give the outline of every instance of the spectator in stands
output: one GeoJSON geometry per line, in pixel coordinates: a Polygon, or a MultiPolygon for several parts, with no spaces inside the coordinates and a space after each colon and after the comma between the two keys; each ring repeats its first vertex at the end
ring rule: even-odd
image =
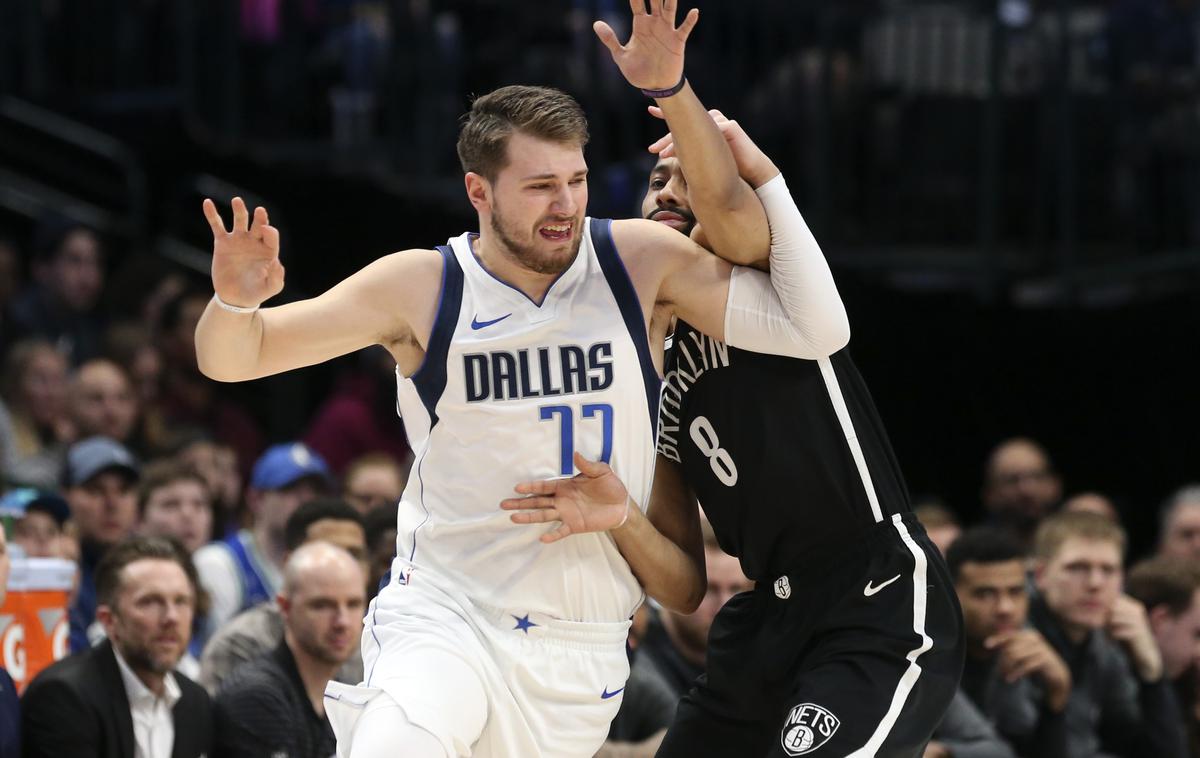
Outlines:
{"type": "MultiPolygon", "coordinates": [[[[272,598],[238,615],[218,630],[204,649],[201,661],[201,683],[212,693],[216,693],[225,679],[237,668],[275,648],[283,638],[284,626],[279,606],[272,598]]],[[[286,528],[286,537],[289,554],[303,545],[319,541],[327,542],[341,548],[363,564],[363,577],[367,576],[366,546],[367,538],[361,515],[344,501],[328,498],[318,498],[301,505],[289,519],[286,528]]],[[[336,675],[338,681],[353,683],[361,681],[363,671],[360,653],[356,651],[336,675]]]]}
{"type": "Polygon", "coordinates": [[[359,355],[359,368],[342,377],[333,392],[316,412],[304,436],[304,441],[326,458],[335,474],[342,475],[352,461],[368,453],[384,453],[396,461],[408,461],[410,454],[402,423],[396,413],[395,398],[396,367],[394,358],[384,348],[376,346],[362,351],[359,355]]]}
{"type": "Polygon", "coordinates": [[[1189,484],[1175,491],[1163,505],[1160,514],[1159,554],[1194,560],[1200,559],[1200,484],[1189,484]]]}
{"type": "MultiPolygon", "coordinates": [[[[1071,673],[1065,661],[1038,631],[1028,626],[1029,594],[1024,546],[1009,531],[987,526],[969,530],[946,551],[947,564],[962,607],[967,654],[960,690],[1014,751],[1028,758],[1055,758],[1068,755],[1065,711],[1071,690],[1071,673]]],[[[936,735],[955,756],[973,754],[943,735],[936,735]]]]}
{"type": "Polygon", "coordinates": [[[240,525],[243,514],[242,501],[242,481],[237,462],[236,453],[232,447],[217,442],[205,434],[199,434],[186,441],[178,448],[176,455],[180,460],[194,468],[207,480],[209,488],[214,496],[214,530],[217,538],[222,538],[236,532],[240,525]]]}
{"type": "Polygon", "coordinates": [[[30,340],[13,345],[6,359],[0,390],[3,401],[0,405],[0,454],[2,458],[4,478],[8,483],[54,490],[61,484],[63,450],[71,432],[67,411],[68,366],[66,360],[50,343],[43,340],[30,340]]]}
{"type": "Polygon", "coordinates": [[[930,500],[913,506],[914,514],[925,529],[930,539],[944,556],[948,548],[962,533],[961,525],[957,517],[941,503],[935,500],[930,500]]]}
{"type": "MultiPolygon", "coordinates": [[[[18,697],[14,681],[3,667],[4,659],[0,655],[0,758],[20,758],[20,711],[18,697]]],[[[5,604],[7,587],[11,564],[4,527],[0,524],[0,608],[5,604]]]]}
{"type": "Polygon", "coordinates": [[[111,547],[133,533],[137,519],[137,498],[136,487],[140,474],[140,468],[134,456],[120,442],[104,437],[92,437],[72,445],[67,451],[65,483],[67,499],[80,543],[80,577],[78,593],[70,613],[70,643],[73,653],[89,648],[89,628],[96,619],[97,588],[95,584],[97,565],[111,547]]]}
{"type": "Polygon", "coordinates": [[[281,573],[286,551],[285,524],[298,506],[330,490],[330,473],[323,459],[302,443],[294,442],[276,445],[268,449],[255,464],[247,494],[247,503],[253,519],[253,526],[197,551],[195,559],[202,585],[212,598],[211,621],[218,629],[239,612],[273,598],[281,588],[281,573]]]}
{"type": "Polygon", "coordinates": [[[694,613],[685,615],[669,612],[661,613],[651,620],[639,654],[644,655],[671,688],[676,699],[690,690],[696,678],[703,672],[708,633],[715,616],[730,598],[739,593],[751,590],[754,585],[744,574],[737,559],[725,553],[718,545],[715,535],[706,520],[702,520],[708,587],[704,599],[694,613]]]}
{"type": "Polygon", "coordinates": [[[1174,681],[1196,672],[1200,659],[1200,565],[1191,560],[1163,557],[1140,562],[1130,570],[1126,590],[1146,608],[1151,628],[1163,657],[1163,665],[1167,678],[1174,681]]]}
{"type": "Polygon", "coordinates": [[[1050,643],[1070,667],[1072,686],[1065,714],[1068,742],[1067,758],[1093,756],[1100,752],[1131,758],[1153,755],[1157,758],[1172,758],[1187,755],[1182,715],[1163,668],[1163,660],[1141,603],[1121,593],[1121,569],[1126,540],[1122,528],[1103,517],[1088,513],[1066,513],[1047,519],[1038,529],[1035,540],[1035,579],[1038,595],[1031,604],[1030,617],[1034,626],[1050,643]]]}
{"type": "Polygon", "coordinates": [[[1044,449],[1039,443],[1027,438],[1012,438],[1000,443],[989,456],[986,465],[982,501],[992,520],[1000,525],[1012,529],[1027,545],[1031,540],[1039,522],[1053,511],[1060,501],[1062,488],[1061,481],[1044,449]]]}
{"type": "Polygon", "coordinates": [[[139,408],[130,380],[124,369],[114,362],[104,358],[96,358],[85,362],[76,371],[72,379],[69,392],[70,415],[76,436],[80,438],[100,435],[114,439],[133,450],[141,450],[140,441],[135,439],[138,430],[139,408]]]}
{"type": "Polygon", "coordinates": [[[32,282],[13,300],[7,323],[10,339],[40,337],[54,344],[68,359],[71,365],[77,366],[100,353],[104,323],[95,309],[104,286],[104,261],[100,241],[95,232],[82,223],[59,217],[51,217],[43,220],[35,231],[33,247],[32,282]]]}
{"type": "Polygon", "coordinates": [[[1121,523],[1119,512],[1111,499],[1102,493],[1088,491],[1076,494],[1063,501],[1062,512],[1088,512],[1103,516],[1117,524],[1121,523]]]}
{"type": "Polygon", "coordinates": [[[28,488],[20,488],[8,491],[0,500],[0,511],[8,511],[20,514],[12,521],[12,541],[26,557],[61,557],[62,549],[59,542],[64,537],[64,526],[70,516],[69,506],[64,499],[54,493],[28,488]]]}
{"type": "Polygon", "coordinates": [[[42,671],[28,687],[22,699],[22,733],[25,758],[62,758],[69,755],[101,758],[198,758],[211,753],[212,717],[207,693],[198,685],[173,670],[186,649],[197,588],[195,570],[178,545],[161,538],[133,537],[113,547],[101,562],[96,573],[97,613],[108,639],[95,647],[61,660],[42,671]]]}
{"type": "Polygon", "coordinates": [[[334,754],[337,742],[324,710],[324,686],[359,647],[365,605],[363,564],[338,547],[319,541],[298,548],[287,561],[283,588],[276,599],[284,622],[283,640],[270,652],[237,669],[223,683],[215,699],[217,754],[229,758],[255,758],[282,755],[292,758],[326,758],[334,754]]]}
{"type": "Polygon", "coordinates": [[[389,573],[397,548],[397,523],[396,506],[391,505],[375,508],[364,517],[369,561],[368,602],[378,593],[382,581],[389,573]]]}
{"type": "Polygon", "coordinates": [[[390,507],[394,515],[406,482],[406,472],[395,459],[384,453],[369,453],[352,461],[346,469],[343,479],[343,497],[352,505],[365,515],[378,508],[390,507]]]}
{"type": "Polygon", "coordinates": [[[203,376],[197,367],[194,339],[196,324],[212,296],[192,290],[177,295],[164,306],[160,334],[160,348],[163,361],[163,384],[160,405],[155,412],[161,415],[168,432],[174,428],[204,429],[216,440],[234,448],[240,467],[256,459],[263,451],[263,434],[257,422],[243,407],[229,398],[229,389],[203,376]]]}
{"type": "Polygon", "coordinates": [[[190,556],[212,539],[213,515],[213,503],[207,480],[197,471],[183,462],[172,459],[161,459],[147,465],[143,471],[138,492],[139,532],[148,536],[161,536],[173,538],[181,544],[190,556]]]}

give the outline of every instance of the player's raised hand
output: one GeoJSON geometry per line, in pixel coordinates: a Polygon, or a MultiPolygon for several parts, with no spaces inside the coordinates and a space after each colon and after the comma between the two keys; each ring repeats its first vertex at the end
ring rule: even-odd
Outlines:
{"type": "Polygon", "coordinates": [[[629,41],[622,46],[611,26],[602,21],[596,21],[592,27],[603,44],[607,47],[620,70],[630,84],[643,90],[665,90],[673,87],[683,79],[685,43],[699,17],[698,9],[689,10],[680,26],[675,27],[677,0],[649,0],[650,12],[646,11],[646,0],[629,0],[633,14],[632,32],[629,41]]]}
{"type": "Polygon", "coordinates": [[[500,503],[503,510],[517,511],[510,518],[517,524],[533,524],[561,522],[558,528],[541,536],[541,542],[551,543],[573,534],[609,531],[625,523],[630,505],[628,493],[624,485],[607,464],[588,460],[576,451],[573,461],[581,473],[569,479],[557,479],[519,483],[514,490],[527,497],[506,499],[500,503]]]}
{"type": "MultiPolygon", "coordinates": [[[[760,186],[778,174],[779,170],[767,155],[754,142],[736,120],[727,119],[720,110],[712,109],[708,112],[725,138],[736,163],[740,176],[755,188],[760,186]]],[[[673,135],[669,132],[649,146],[649,151],[663,158],[675,157],[675,148],[673,135]]],[[[647,108],[652,116],[665,120],[662,109],[653,105],[647,108]]]]}
{"type": "Polygon", "coordinates": [[[279,231],[270,225],[267,210],[262,207],[256,208],[252,218],[242,198],[236,197],[232,199],[233,226],[228,232],[213,201],[206,198],[203,203],[203,211],[213,233],[212,279],[215,292],[222,301],[240,307],[255,307],[281,291],[284,283],[284,268],[279,261],[279,231]]]}

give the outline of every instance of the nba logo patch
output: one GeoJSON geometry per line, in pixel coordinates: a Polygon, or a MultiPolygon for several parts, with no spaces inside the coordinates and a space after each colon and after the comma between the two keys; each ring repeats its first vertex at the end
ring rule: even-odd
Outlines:
{"type": "Polygon", "coordinates": [[[798,756],[808,754],[817,750],[831,738],[840,725],[840,720],[824,707],[809,702],[794,707],[789,714],[781,734],[782,747],[789,756],[798,756]]]}

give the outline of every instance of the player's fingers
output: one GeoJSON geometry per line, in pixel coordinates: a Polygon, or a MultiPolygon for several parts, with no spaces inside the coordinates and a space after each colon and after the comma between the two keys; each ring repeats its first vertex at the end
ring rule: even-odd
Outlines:
{"type": "Polygon", "coordinates": [[[606,23],[602,21],[596,21],[593,25],[593,29],[597,36],[614,57],[618,55],[622,52],[622,46],[612,28],[606,23]]]}
{"type": "Polygon", "coordinates": [[[646,6],[645,0],[630,0],[630,4],[631,10],[635,16],[640,15],[649,15],[646,6]]]}
{"type": "Polygon", "coordinates": [[[723,120],[728,120],[720,110],[716,109],[710,109],[708,112],[710,116],[715,120],[719,122],[723,120]]]}
{"type": "Polygon", "coordinates": [[[542,481],[520,482],[513,490],[521,494],[534,495],[552,495],[556,493],[559,480],[540,480],[542,481]]]}
{"type": "Polygon", "coordinates": [[[648,112],[654,117],[660,119],[665,120],[665,116],[661,108],[655,105],[649,105],[648,108],[648,112]]]}
{"type": "Polygon", "coordinates": [[[571,530],[569,526],[563,523],[560,527],[540,537],[540,541],[547,544],[557,541],[571,535],[571,530]]]}
{"type": "Polygon", "coordinates": [[[268,224],[265,207],[259,206],[253,212],[250,230],[251,236],[260,240],[263,238],[263,228],[268,224]]]}
{"type": "Polygon", "coordinates": [[[677,9],[677,0],[662,0],[662,15],[674,25],[677,9]]]}
{"type": "Polygon", "coordinates": [[[610,467],[606,464],[600,461],[592,461],[584,457],[579,451],[574,452],[574,462],[579,471],[588,477],[595,478],[605,475],[611,471],[610,467]]]}
{"type": "Polygon", "coordinates": [[[241,197],[236,197],[232,199],[233,219],[232,232],[245,231],[248,229],[249,217],[248,208],[241,197]]]}
{"type": "Polygon", "coordinates": [[[269,225],[264,225],[261,230],[261,238],[264,243],[269,248],[277,253],[279,248],[279,232],[277,228],[269,225]]]}
{"type": "Polygon", "coordinates": [[[677,34],[681,39],[686,40],[698,21],[699,17],[699,9],[693,8],[687,14],[683,22],[677,30],[677,34]]]}
{"type": "Polygon", "coordinates": [[[225,229],[223,222],[214,202],[210,198],[205,198],[202,204],[203,213],[214,235],[229,233],[225,229]]]}
{"type": "Polygon", "coordinates": [[[557,510],[535,510],[533,511],[522,511],[511,514],[510,518],[514,523],[525,524],[533,524],[555,522],[560,520],[557,510]]]}
{"type": "Polygon", "coordinates": [[[531,496],[523,498],[507,498],[501,502],[501,508],[505,510],[520,510],[543,509],[553,508],[555,504],[554,498],[542,496],[531,496]]]}
{"type": "Polygon", "coordinates": [[[671,158],[675,157],[676,152],[674,143],[672,142],[662,149],[658,154],[658,158],[671,158]]]}
{"type": "Polygon", "coordinates": [[[660,138],[649,146],[649,152],[657,153],[673,142],[673,136],[670,133],[660,138]]]}

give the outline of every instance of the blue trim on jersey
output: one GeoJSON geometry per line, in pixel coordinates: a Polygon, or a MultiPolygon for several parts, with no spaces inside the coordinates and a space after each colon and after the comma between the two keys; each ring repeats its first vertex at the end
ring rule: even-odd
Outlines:
{"type": "Polygon", "coordinates": [[[448,246],[438,246],[443,262],[442,283],[434,323],[421,367],[410,378],[429,415],[431,432],[438,420],[436,408],[447,382],[447,354],[458,322],[462,299],[464,276],[456,257],[448,246]]]}
{"type": "Polygon", "coordinates": [[[238,612],[273,598],[273,594],[268,590],[267,579],[247,549],[241,538],[243,533],[238,532],[220,543],[230,554],[239,570],[238,572],[242,591],[242,601],[238,612]]]}
{"type": "Polygon", "coordinates": [[[659,403],[662,381],[653,363],[648,343],[648,331],[636,290],[612,239],[611,230],[612,220],[591,219],[592,242],[598,261],[616,301],[639,358],[641,365],[650,417],[652,441],[656,439],[659,410],[659,403]]]}
{"type": "Polygon", "coordinates": [[[574,264],[579,254],[555,277],[540,300],[535,300],[522,290],[497,276],[487,269],[475,254],[470,240],[478,238],[478,233],[470,233],[468,237],[467,247],[472,259],[483,272],[498,283],[519,294],[539,309],[541,308],[558,282],[574,264]]]}

